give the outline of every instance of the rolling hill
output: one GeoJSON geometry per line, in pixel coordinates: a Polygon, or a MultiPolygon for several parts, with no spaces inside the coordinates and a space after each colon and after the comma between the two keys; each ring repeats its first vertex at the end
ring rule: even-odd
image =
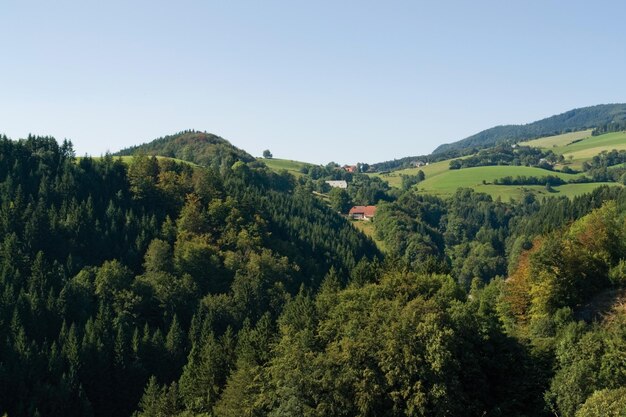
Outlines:
{"type": "Polygon", "coordinates": [[[507,125],[497,126],[483,131],[456,142],[441,145],[434,150],[432,154],[438,154],[450,151],[475,148],[483,148],[495,145],[504,141],[523,141],[545,136],[587,129],[614,122],[620,122],[626,120],[626,104],[605,104],[575,109],[531,123],[522,125],[507,125]]]}
{"type": "Polygon", "coordinates": [[[542,196],[563,196],[572,197],[587,193],[598,187],[605,185],[618,185],[614,183],[585,183],[565,184],[557,186],[553,186],[551,191],[546,190],[544,185],[494,185],[493,180],[511,176],[544,177],[550,175],[557,176],[567,181],[578,177],[581,175],[568,174],[549,171],[539,168],[520,166],[485,166],[455,170],[448,170],[428,178],[417,185],[417,192],[427,194],[443,196],[452,196],[460,187],[471,188],[477,191],[486,193],[495,198],[499,197],[506,201],[513,198],[517,199],[527,192],[542,196]]]}
{"type": "MultiPolygon", "coordinates": [[[[460,187],[467,187],[507,200],[520,197],[524,193],[529,191],[539,196],[565,196],[572,197],[590,192],[595,188],[605,185],[619,185],[615,183],[598,182],[565,184],[553,187],[552,191],[548,191],[542,185],[496,185],[492,182],[497,178],[523,176],[544,177],[550,175],[556,175],[567,181],[578,176],[538,168],[519,166],[486,166],[453,170],[449,169],[451,158],[419,168],[410,168],[384,173],[375,173],[370,175],[379,177],[394,187],[400,188],[403,175],[415,175],[421,169],[424,173],[427,179],[416,186],[418,193],[446,196],[450,196],[460,187]]],[[[604,151],[626,149],[626,131],[593,136],[591,130],[586,130],[541,138],[523,143],[527,145],[548,150],[565,157],[567,167],[580,169],[585,161],[589,161],[596,155],[604,151]]],[[[557,165],[558,169],[566,165],[557,165]]]]}
{"type": "Polygon", "coordinates": [[[246,152],[234,146],[226,140],[218,136],[204,132],[190,130],[171,135],[165,136],[146,143],[121,150],[113,155],[120,156],[129,156],[140,153],[151,155],[169,157],[195,163],[199,165],[217,167],[223,163],[231,164],[238,160],[246,162],[251,162],[256,159],[246,152]]]}

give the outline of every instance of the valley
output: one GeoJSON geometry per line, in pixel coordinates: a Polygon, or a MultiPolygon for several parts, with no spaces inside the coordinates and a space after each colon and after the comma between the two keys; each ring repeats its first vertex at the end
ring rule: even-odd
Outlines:
{"type": "Polygon", "coordinates": [[[625,334],[623,301],[626,284],[626,172],[625,131],[598,133],[588,129],[524,141],[380,163],[347,165],[322,165],[272,158],[256,158],[211,133],[187,130],[99,157],[75,157],[71,142],[36,136],[15,140],[0,136],[0,328],[5,336],[0,348],[0,412],[13,416],[216,416],[423,416],[483,415],[593,417],[599,403],[623,408],[625,334]],[[396,168],[370,172],[374,166],[396,168]]]}

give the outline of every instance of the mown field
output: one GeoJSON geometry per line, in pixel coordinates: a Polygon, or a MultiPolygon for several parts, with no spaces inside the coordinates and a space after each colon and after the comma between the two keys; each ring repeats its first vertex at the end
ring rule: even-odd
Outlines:
{"type": "Polygon", "coordinates": [[[418,192],[445,196],[452,195],[458,188],[465,187],[490,194],[495,198],[499,197],[506,201],[512,198],[518,198],[526,191],[531,191],[540,195],[563,195],[572,196],[583,194],[605,183],[583,184],[568,184],[554,187],[552,192],[548,191],[544,185],[528,186],[493,185],[494,180],[510,176],[544,177],[550,175],[558,176],[566,181],[577,178],[581,174],[568,174],[544,170],[539,168],[520,166],[487,166],[483,167],[466,168],[458,170],[449,170],[429,178],[417,185],[418,192]]]}
{"type": "Polygon", "coordinates": [[[572,168],[580,169],[585,161],[589,160],[603,151],[620,150],[626,150],[626,132],[609,133],[597,136],[591,136],[591,131],[583,131],[545,138],[523,143],[528,145],[551,150],[556,153],[563,155],[572,168]]]}
{"type": "Polygon", "coordinates": [[[520,145],[542,148],[550,148],[566,146],[574,141],[581,140],[586,138],[590,138],[592,133],[592,129],[587,130],[568,133],[552,136],[545,137],[529,141],[521,142],[520,145]]]}
{"type": "Polygon", "coordinates": [[[539,197],[558,196],[572,197],[587,193],[600,186],[607,185],[617,185],[613,183],[601,183],[567,184],[553,187],[552,191],[548,191],[544,185],[526,186],[493,185],[494,180],[509,176],[513,177],[522,176],[544,177],[550,175],[558,176],[566,181],[580,176],[582,174],[569,174],[532,167],[518,166],[492,166],[468,168],[457,170],[449,170],[450,159],[419,168],[414,168],[396,171],[386,174],[372,174],[386,181],[392,186],[401,187],[401,175],[414,175],[422,168],[427,179],[416,186],[417,192],[431,194],[444,197],[453,195],[459,187],[473,188],[477,191],[489,194],[494,198],[500,198],[505,201],[513,199],[518,199],[526,192],[531,191],[539,197]]]}
{"type": "Polygon", "coordinates": [[[424,173],[427,179],[443,173],[449,170],[450,159],[418,168],[412,168],[394,171],[382,174],[376,173],[369,175],[379,177],[390,184],[390,186],[399,188],[402,182],[401,175],[416,175],[421,169],[424,173]]]}
{"type": "MultiPolygon", "coordinates": [[[[559,186],[553,186],[552,191],[548,191],[545,186],[536,185],[534,186],[516,186],[494,185],[486,185],[480,184],[469,187],[479,192],[482,192],[490,195],[495,199],[499,198],[503,201],[518,200],[526,193],[530,191],[538,197],[564,196],[571,198],[588,193],[601,186],[622,186],[616,183],[603,182],[601,183],[567,184],[559,186]]],[[[450,197],[459,187],[441,188],[433,188],[425,189],[418,186],[417,193],[436,195],[443,197],[450,197]]]]}
{"type": "Polygon", "coordinates": [[[270,158],[272,159],[258,158],[257,160],[262,162],[274,171],[286,170],[296,176],[300,176],[303,174],[299,171],[302,167],[313,165],[308,163],[298,161],[282,159],[270,158]]]}

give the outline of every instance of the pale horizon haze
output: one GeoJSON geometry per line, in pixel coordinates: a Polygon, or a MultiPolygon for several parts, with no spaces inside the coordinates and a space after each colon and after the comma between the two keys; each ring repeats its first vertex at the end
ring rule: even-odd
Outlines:
{"type": "Polygon", "coordinates": [[[188,129],[211,131],[256,156],[269,148],[275,157],[319,163],[375,162],[429,153],[440,144],[455,141],[496,125],[527,123],[575,108],[598,104],[626,102],[626,56],[624,52],[626,4],[619,1],[538,1],[516,2],[492,1],[315,1],[62,1],[1,1],[0,132],[16,140],[30,133],[72,140],[78,155],[100,155],[188,129]]]}

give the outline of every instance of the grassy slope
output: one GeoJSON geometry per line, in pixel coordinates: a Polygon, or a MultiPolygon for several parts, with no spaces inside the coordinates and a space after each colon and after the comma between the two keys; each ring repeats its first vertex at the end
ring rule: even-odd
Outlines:
{"type": "Polygon", "coordinates": [[[571,155],[574,161],[583,161],[589,159],[603,151],[610,151],[614,149],[621,150],[626,149],[626,132],[616,132],[588,138],[574,144],[558,147],[554,151],[558,153],[562,153],[567,159],[571,155]]]}
{"type": "Polygon", "coordinates": [[[282,159],[271,158],[271,159],[258,158],[257,160],[261,161],[274,171],[286,170],[296,176],[302,175],[300,169],[303,167],[313,165],[308,163],[298,161],[282,159]]]}
{"type": "MultiPolygon", "coordinates": [[[[524,193],[530,191],[538,197],[564,196],[571,198],[588,193],[599,187],[604,185],[613,186],[620,186],[619,184],[613,183],[587,183],[583,184],[567,184],[553,187],[553,192],[548,192],[544,186],[515,186],[493,185],[485,185],[481,184],[470,187],[479,192],[483,192],[490,195],[494,198],[499,198],[504,201],[508,201],[512,199],[520,199],[524,193]]],[[[450,196],[456,191],[457,187],[445,189],[423,189],[418,185],[418,193],[432,194],[444,197],[450,196]]]]}
{"type": "MultiPolygon", "coordinates": [[[[509,176],[514,177],[520,175],[540,177],[550,175],[557,175],[566,180],[577,176],[544,170],[537,168],[509,166],[476,167],[457,170],[449,170],[450,159],[419,168],[414,168],[395,171],[387,174],[371,174],[380,177],[392,186],[401,187],[401,175],[414,175],[421,169],[426,174],[426,180],[418,185],[418,192],[447,196],[452,194],[460,187],[469,187],[490,194],[495,198],[499,197],[505,200],[520,197],[525,190],[530,190],[539,196],[560,195],[571,197],[589,192],[601,185],[617,185],[613,183],[570,184],[554,187],[554,192],[547,192],[544,186],[505,186],[489,184],[483,184],[483,180],[490,184],[494,179],[509,176]]],[[[591,130],[585,130],[523,142],[522,144],[551,150],[556,153],[564,155],[573,168],[580,168],[583,162],[603,151],[626,149],[626,132],[612,133],[599,136],[591,136],[591,130]]]]}
{"type": "Polygon", "coordinates": [[[617,121],[626,120],[626,104],[619,104],[615,103],[587,107],[575,109],[524,125],[511,125],[497,126],[480,132],[462,140],[449,144],[441,145],[432,153],[438,153],[452,149],[464,149],[478,146],[482,148],[492,146],[499,142],[506,140],[521,140],[548,135],[554,132],[573,131],[594,126],[598,126],[617,121]]]}
{"type": "Polygon", "coordinates": [[[499,197],[505,200],[512,198],[517,198],[522,194],[524,189],[533,191],[538,194],[544,194],[549,195],[561,193],[566,195],[584,194],[600,184],[583,184],[586,186],[581,188],[581,184],[569,184],[554,188],[556,192],[548,193],[543,186],[514,186],[496,185],[490,184],[496,179],[508,176],[530,176],[541,177],[549,175],[555,175],[566,180],[575,178],[580,175],[567,174],[549,171],[538,168],[521,166],[487,166],[483,167],[466,168],[458,170],[448,170],[435,176],[428,178],[417,186],[420,192],[444,196],[453,194],[458,187],[467,187],[490,194],[495,198],[499,197]],[[488,184],[483,184],[484,180],[488,184]]]}
{"type": "Polygon", "coordinates": [[[520,145],[527,146],[542,148],[551,148],[563,146],[567,145],[573,141],[587,138],[591,137],[592,129],[580,131],[568,133],[554,136],[550,136],[537,139],[529,141],[521,142],[520,141],[520,145]]]}
{"type": "Polygon", "coordinates": [[[535,140],[525,143],[532,146],[549,149],[558,154],[563,154],[567,161],[571,161],[572,168],[580,168],[584,162],[603,151],[620,150],[626,150],[626,132],[622,132],[610,133],[598,136],[592,136],[590,131],[584,131],[535,140]],[[572,144],[572,140],[581,139],[577,142],[572,144]],[[577,137],[576,133],[581,133],[577,137]],[[590,133],[585,135],[586,132],[590,133]]]}
{"type": "Polygon", "coordinates": [[[386,252],[387,249],[383,241],[377,240],[375,237],[375,221],[355,221],[351,220],[350,223],[356,228],[371,238],[382,252],[386,252]]]}
{"type": "Polygon", "coordinates": [[[386,181],[393,187],[401,187],[401,175],[416,175],[420,169],[423,171],[427,179],[443,173],[449,170],[449,166],[450,160],[445,160],[419,168],[412,168],[395,171],[384,174],[375,173],[369,175],[377,176],[386,181]]]}

